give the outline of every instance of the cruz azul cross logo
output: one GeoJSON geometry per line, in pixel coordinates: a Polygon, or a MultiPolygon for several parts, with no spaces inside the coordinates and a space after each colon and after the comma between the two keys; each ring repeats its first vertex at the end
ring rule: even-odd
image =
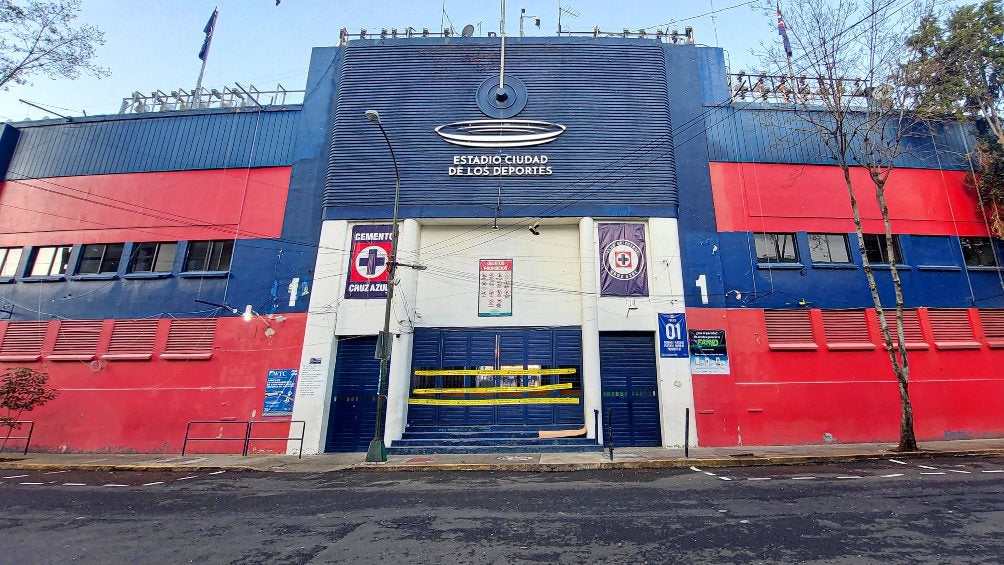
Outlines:
{"type": "Polygon", "coordinates": [[[631,241],[619,239],[608,244],[604,251],[605,261],[604,265],[609,275],[618,279],[625,280],[632,279],[638,276],[642,260],[642,252],[638,245],[631,241]]]}
{"type": "Polygon", "coordinates": [[[381,277],[386,271],[388,267],[388,255],[387,250],[378,245],[369,245],[358,250],[355,255],[354,265],[357,276],[367,280],[381,277]]]}
{"type": "Polygon", "coordinates": [[[391,225],[371,225],[365,224],[353,226],[351,252],[348,268],[348,273],[345,298],[356,299],[386,298],[387,282],[391,251],[391,225]]]}

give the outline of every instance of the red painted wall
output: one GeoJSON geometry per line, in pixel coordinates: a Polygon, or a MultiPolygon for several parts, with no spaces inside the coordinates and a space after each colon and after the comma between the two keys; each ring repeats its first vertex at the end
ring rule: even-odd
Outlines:
{"type": "MultiPolygon", "coordinates": [[[[269,369],[296,369],[299,365],[307,314],[286,314],[284,322],[271,321],[276,333],[271,337],[264,336],[265,324],[257,320],[245,322],[239,317],[219,318],[211,358],[207,360],[162,360],[155,352],[151,361],[106,361],[84,362],[51,361],[46,359],[54,341],[54,324],[50,329],[41,361],[33,363],[3,363],[0,367],[27,366],[46,371],[60,393],[57,399],[21,418],[37,422],[30,447],[32,451],[76,452],[180,452],[187,422],[194,420],[261,419],[266,376],[269,369]]],[[[255,427],[257,437],[284,437],[289,431],[289,417],[273,417],[277,424],[255,427]]],[[[241,442],[207,442],[190,446],[189,452],[241,452],[241,442]]],[[[204,437],[243,435],[242,426],[202,426],[193,432],[204,437]]],[[[252,451],[285,452],[285,442],[252,443],[252,451]]],[[[158,334],[158,349],[163,349],[170,320],[163,319],[158,334]]],[[[107,337],[99,346],[98,356],[107,345],[107,337]]],[[[22,442],[11,442],[8,448],[23,446],[22,442]]],[[[107,326],[104,335],[111,335],[107,326]]]]}
{"type": "MultiPolygon", "coordinates": [[[[899,409],[898,391],[885,349],[828,351],[818,310],[812,316],[817,351],[772,351],[768,344],[763,310],[692,308],[687,311],[689,329],[726,329],[731,375],[693,375],[698,437],[702,446],[775,445],[822,443],[827,432],[838,442],[894,442],[898,440],[899,409]]],[[[919,440],[932,440],[1004,436],[1004,412],[1000,401],[1004,396],[1004,350],[989,347],[978,323],[974,325],[978,349],[938,349],[930,333],[930,324],[923,323],[925,308],[919,311],[930,348],[910,350],[911,394],[915,412],[915,429],[919,440]]],[[[868,311],[871,341],[880,344],[876,315],[868,311]]]]}
{"type": "Polygon", "coordinates": [[[290,176],[290,166],[252,169],[229,169],[101,175],[8,181],[0,182],[0,246],[49,245],[72,243],[98,243],[128,241],[187,240],[242,238],[271,238],[280,237],[290,176]]]}
{"type": "MultiPolygon", "coordinates": [[[[855,231],[848,193],[841,170],[835,166],[739,163],[710,163],[710,170],[718,231],[763,232],[811,231],[815,232],[848,233],[855,231]]],[[[919,169],[896,169],[891,172],[886,191],[893,232],[927,235],[987,236],[987,224],[978,207],[974,192],[965,188],[963,172],[919,169]]],[[[860,206],[865,233],[885,233],[872,185],[864,168],[853,168],[851,177],[860,206]]]]}

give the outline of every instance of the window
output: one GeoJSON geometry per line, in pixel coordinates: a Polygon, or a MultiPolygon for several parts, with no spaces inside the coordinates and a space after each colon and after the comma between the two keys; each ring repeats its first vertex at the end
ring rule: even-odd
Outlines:
{"type": "Polygon", "coordinates": [[[118,243],[116,244],[88,244],[82,246],[81,254],[77,271],[77,274],[90,274],[117,273],[123,249],[124,244],[118,243]]]}
{"type": "Polygon", "coordinates": [[[0,248],[0,277],[14,277],[22,254],[22,248],[0,248]]]}
{"type": "Polygon", "coordinates": [[[213,241],[194,241],[190,242],[184,269],[186,271],[229,271],[234,244],[234,240],[215,240],[213,241]]]}
{"type": "Polygon", "coordinates": [[[997,263],[992,242],[990,238],[980,237],[960,237],[960,241],[965,262],[968,267],[997,267],[997,263]]]}
{"type": "Polygon", "coordinates": [[[758,262],[775,263],[797,263],[799,259],[794,234],[766,233],[757,233],[755,236],[755,245],[758,262]]]}
{"type": "Polygon", "coordinates": [[[40,247],[35,250],[31,268],[29,275],[34,277],[51,276],[55,276],[65,274],[67,269],[71,248],[71,246],[53,246],[49,247],[40,247]]]}
{"type": "MultiPolygon", "coordinates": [[[[885,234],[865,234],[864,239],[865,249],[867,257],[870,263],[876,264],[881,263],[888,263],[888,258],[886,240],[885,234]]],[[[892,239],[895,263],[900,264],[904,263],[898,235],[894,235],[892,239]]]]}
{"type": "Polygon", "coordinates": [[[128,272],[170,272],[173,268],[177,245],[175,242],[144,242],[135,244],[128,272]]]}
{"type": "Polygon", "coordinates": [[[811,259],[815,263],[851,263],[850,258],[846,234],[817,234],[809,233],[808,237],[811,259]]]}

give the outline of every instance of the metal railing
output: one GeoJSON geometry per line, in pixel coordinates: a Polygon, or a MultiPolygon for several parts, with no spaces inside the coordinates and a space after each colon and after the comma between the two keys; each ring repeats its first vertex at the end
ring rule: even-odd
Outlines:
{"type": "Polygon", "coordinates": [[[24,448],[22,453],[27,454],[31,439],[34,427],[34,421],[22,421],[18,420],[13,423],[13,426],[9,427],[7,434],[1,442],[5,447],[8,440],[25,440],[24,448]],[[10,436],[14,429],[20,429],[23,424],[29,424],[27,435],[23,436],[10,436]]]}
{"type": "Polygon", "coordinates": [[[245,87],[236,83],[234,87],[225,87],[221,90],[201,88],[190,92],[180,88],[167,93],[158,89],[147,95],[136,90],[130,97],[123,98],[118,114],[134,114],[199,109],[233,109],[283,107],[292,104],[301,104],[306,90],[288,90],[278,83],[273,90],[260,90],[252,85],[245,87]]]}
{"type": "Polygon", "coordinates": [[[187,443],[192,442],[227,441],[231,442],[242,441],[242,456],[247,456],[252,442],[261,441],[299,441],[298,458],[302,458],[302,448],[305,431],[305,421],[287,420],[274,421],[268,420],[214,420],[210,421],[191,421],[187,422],[181,455],[185,455],[187,448],[187,443]],[[285,437],[254,437],[253,432],[254,424],[269,424],[274,425],[289,424],[291,429],[294,423],[301,423],[300,435],[290,437],[288,433],[285,437]],[[209,437],[191,437],[191,429],[193,425],[218,425],[232,427],[238,425],[243,427],[243,435],[222,437],[222,429],[219,436],[209,437]]]}
{"type": "Polygon", "coordinates": [[[791,104],[821,104],[839,91],[848,101],[849,105],[858,105],[865,107],[874,93],[866,80],[857,78],[839,78],[754,74],[741,73],[729,75],[730,94],[732,101],[742,101],[791,104]]]}

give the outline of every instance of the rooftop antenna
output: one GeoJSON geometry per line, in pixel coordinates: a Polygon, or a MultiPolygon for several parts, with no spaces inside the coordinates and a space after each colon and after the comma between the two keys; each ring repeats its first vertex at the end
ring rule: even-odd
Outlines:
{"type": "Polygon", "coordinates": [[[574,18],[576,18],[580,15],[579,12],[567,6],[563,6],[560,0],[558,2],[558,28],[557,32],[558,36],[561,36],[562,30],[561,21],[561,17],[563,13],[574,18]]]}
{"type": "Polygon", "coordinates": [[[718,36],[717,31],[717,27],[716,22],[717,18],[713,0],[709,0],[711,19],[714,34],[715,38],[715,45],[718,46],[720,45],[718,36]]]}
{"type": "Polygon", "coordinates": [[[475,29],[472,24],[468,24],[463,28],[461,33],[462,37],[473,37],[475,29]]]}
{"type": "Polygon", "coordinates": [[[533,19],[536,27],[540,28],[541,22],[540,16],[530,15],[526,15],[526,9],[522,7],[520,18],[520,36],[521,38],[525,37],[524,28],[524,20],[529,19],[533,19]]]}

